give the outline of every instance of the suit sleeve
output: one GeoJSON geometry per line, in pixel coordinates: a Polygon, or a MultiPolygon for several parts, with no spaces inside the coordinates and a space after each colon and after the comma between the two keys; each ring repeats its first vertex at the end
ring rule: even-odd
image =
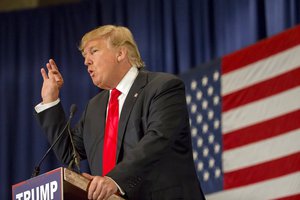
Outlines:
{"type": "MultiPolygon", "coordinates": [[[[60,103],[46,110],[39,113],[35,113],[36,116],[42,128],[45,133],[50,144],[54,144],[53,143],[61,132],[65,126],[67,122],[63,108],[61,103],[60,103]]],[[[64,164],[68,164],[72,158],[72,148],[68,134],[67,129],[66,129],[63,134],[61,138],[54,147],[53,149],[57,158],[64,164]]],[[[83,146],[82,138],[80,135],[81,131],[79,122],[75,129],[72,130],[73,137],[77,151],[79,152],[81,158],[85,158],[85,154],[83,146]]]]}

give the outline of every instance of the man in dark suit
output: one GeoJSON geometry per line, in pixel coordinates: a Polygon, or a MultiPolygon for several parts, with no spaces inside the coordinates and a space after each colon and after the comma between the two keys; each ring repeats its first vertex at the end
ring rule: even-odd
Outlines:
{"type": "MultiPolygon", "coordinates": [[[[106,25],[88,32],[82,39],[80,49],[85,59],[85,64],[94,84],[103,90],[89,101],[80,120],[72,130],[76,148],[81,158],[88,160],[92,174],[83,174],[91,180],[88,193],[88,199],[106,199],[114,193],[118,193],[128,199],[141,200],[168,200],[177,199],[198,200],[205,199],[196,175],[193,159],[188,115],[185,97],[185,88],[183,82],[175,76],[170,74],[149,72],[143,69],[144,64],[141,58],[136,44],[130,31],[125,27],[106,25]],[[114,91],[118,91],[117,102],[117,108],[111,106],[114,91]],[[113,145],[108,147],[110,132],[116,132],[116,138],[111,140],[113,145]],[[117,126],[112,124],[111,115],[112,110],[116,113],[117,126]],[[111,163],[108,167],[107,162],[111,163]]],[[[59,91],[63,84],[63,79],[54,61],[51,59],[46,65],[48,72],[42,68],[41,73],[44,80],[42,88],[42,103],[36,106],[37,117],[48,138],[49,142],[53,143],[64,126],[66,119],[59,97],[59,91]]],[[[69,163],[72,158],[72,146],[66,133],[54,149],[57,156],[62,162],[69,163]]]]}

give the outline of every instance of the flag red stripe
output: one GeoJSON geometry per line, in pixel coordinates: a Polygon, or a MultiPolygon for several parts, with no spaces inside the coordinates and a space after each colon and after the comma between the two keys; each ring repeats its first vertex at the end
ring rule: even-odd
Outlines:
{"type": "Polygon", "coordinates": [[[281,198],[277,198],[276,200],[299,200],[300,198],[300,194],[296,194],[294,195],[281,198]]]}
{"type": "Polygon", "coordinates": [[[295,111],[275,118],[241,129],[228,133],[223,135],[223,149],[226,150],[232,149],[238,147],[255,142],[272,137],[282,134],[295,129],[300,128],[300,121],[299,123],[300,115],[300,109],[295,111]]]}
{"type": "Polygon", "coordinates": [[[296,77],[300,77],[300,67],[270,79],[261,82],[243,89],[239,91],[223,96],[222,112],[225,112],[236,107],[244,105],[253,101],[256,101],[267,97],[284,91],[300,85],[300,78],[294,78],[296,77]]]}
{"type": "Polygon", "coordinates": [[[263,40],[247,48],[240,50],[228,55],[223,57],[222,62],[222,74],[224,74],[243,67],[247,65],[268,57],[272,55],[280,52],[297,45],[300,44],[300,36],[299,38],[300,30],[300,25],[290,29],[271,38],[263,40]]]}
{"type": "Polygon", "coordinates": [[[224,175],[224,189],[228,189],[242,186],[270,179],[288,174],[293,172],[300,171],[300,152],[288,156],[267,162],[235,171],[226,173],[224,175]]]}

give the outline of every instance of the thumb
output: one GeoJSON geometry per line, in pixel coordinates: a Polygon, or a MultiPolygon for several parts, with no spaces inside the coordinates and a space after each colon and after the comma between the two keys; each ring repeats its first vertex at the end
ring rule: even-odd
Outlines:
{"type": "Polygon", "coordinates": [[[95,177],[87,173],[82,173],[83,176],[88,179],[91,180],[95,177]]]}

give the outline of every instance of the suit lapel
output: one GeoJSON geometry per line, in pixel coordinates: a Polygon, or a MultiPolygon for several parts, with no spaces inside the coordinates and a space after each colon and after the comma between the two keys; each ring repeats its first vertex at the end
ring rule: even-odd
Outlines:
{"type": "Polygon", "coordinates": [[[131,88],[126,98],[124,103],[119,121],[118,134],[117,154],[117,161],[119,156],[121,146],[122,144],[124,135],[131,111],[137,99],[139,94],[147,83],[147,74],[145,71],[141,70],[140,70],[138,75],[131,88]]]}
{"type": "Polygon", "coordinates": [[[107,110],[109,95],[109,91],[105,90],[102,98],[104,103],[100,103],[100,112],[98,113],[101,113],[99,122],[101,123],[100,127],[102,128],[98,129],[101,131],[99,135],[102,135],[100,136],[104,137],[105,128],[106,120],[107,110]],[[101,112],[103,110],[106,112],[101,112]]]}

